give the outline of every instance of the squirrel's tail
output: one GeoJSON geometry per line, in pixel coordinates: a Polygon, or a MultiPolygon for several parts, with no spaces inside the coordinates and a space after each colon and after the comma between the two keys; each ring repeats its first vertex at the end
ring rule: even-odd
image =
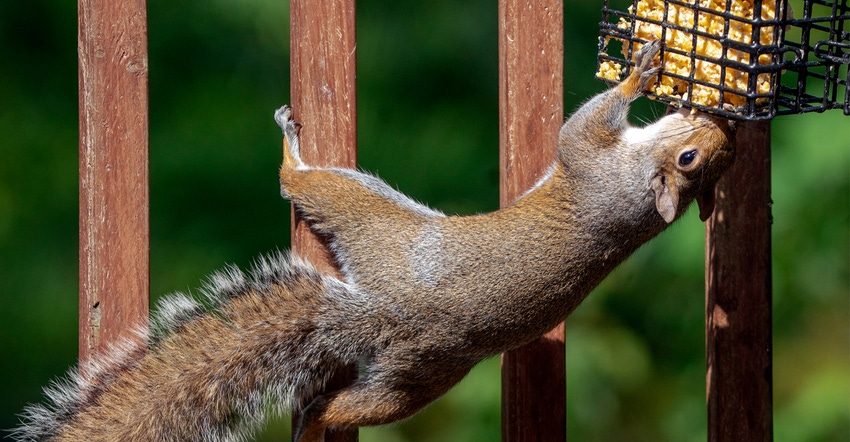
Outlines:
{"type": "Polygon", "coordinates": [[[352,287],[334,278],[320,276],[313,268],[299,260],[277,253],[258,262],[250,273],[246,274],[233,267],[213,275],[204,290],[204,300],[198,301],[182,294],[172,295],[161,302],[153,320],[151,337],[142,345],[130,345],[86,367],[84,378],[75,369],[64,379],[45,389],[49,403],[29,406],[23,413],[21,426],[12,432],[12,438],[21,441],[40,440],[137,441],[182,440],[190,441],[241,440],[262,422],[264,413],[271,403],[281,410],[304,406],[339,365],[355,362],[362,351],[356,331],[349,333],[340,311],[359,310],[364,298],[352,287]]]}

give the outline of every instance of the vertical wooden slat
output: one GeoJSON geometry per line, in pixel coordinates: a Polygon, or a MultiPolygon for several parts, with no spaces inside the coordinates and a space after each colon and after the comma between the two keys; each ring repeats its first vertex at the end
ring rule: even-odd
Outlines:
{"type": "Polygon", "coordinates": [[[708,440],[714,442],[737,441],[769,441],[773,439],[772,419],[771,252],[770,145],[770,122],[739,123],[737,138],[737,157],[732,168],[719,182],[717,190],[717,205],[713,216],[707,224],[706,254],[706,324],[708,440]]]}
{"type": "MultiPolygon", "coordinates": [[[[356,168],[356,129],[355,2],[351,0],[290,0],[290,17],[291,95],[294,118],[303,125],[300,134],[301,155],[305,163],[316,166],[356,168]]],[[[301,256],[306,258],[323,272],[338,274],[330,254],[320,238],[315,235],[293,210],[292,248],[301,256]]],[[[336,374],[326,389],[330,391],[346,386],[356,375],[356,367],[349,367],[336,374]]],[[[325,442],[357,441],[357,429],[345,431],[327,431],[325,442]]],[[[295,416],[292,423],[298,422],[295,416]]]]}
{"type": "Polygon", "coordinates": [[[128,328],[146,325],[149,304],[148,149],[148,75],[146,9],[145,0],[112,1],[108,0],[78,0],[79,94],[79,170],[80,236],[79,240],[80,290],[79,354],[82,362],[120,337],[129,337],[128,328]]]}
{"type": "MultiPolygon", "coordinates": [[[[500,137],[500,202],[502,206],[508,205],[541,178],[554,159],[559,127],[563,122],[563,6],[561,1],[499,0],[500,137]]],[[[557,441],[566,439],[566,406],[564,329],[562,324],[535,342],[502,356],[502,437],[504,441],[557,441]]]]}

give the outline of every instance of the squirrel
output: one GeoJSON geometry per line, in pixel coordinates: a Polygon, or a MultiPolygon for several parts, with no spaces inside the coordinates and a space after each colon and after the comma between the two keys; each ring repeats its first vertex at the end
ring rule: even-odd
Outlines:
{"type": "Polygon", "coordinates": [[[247,275],[233,266],[211,276],[201,301],[179,294],[163,299],[153,320],[151,337],[137,347],[123,348],[87,368],[85,378],[75,372],[46,390],[50,403],[26,407],[13,439],[60,441],[188,440],[244,440],[262,421],[269,402],[279,411],[300,410],[300,421],[293,430],[297,442],[322,441],[324,429],[379,425],[409,417],[456,385],[480,360],[533,341],[567,317],[600,281],[629,255],[668,226],[696,199],[703,221],[712,214],[715,183],[734,160],[734,129],[726,120],[683,109],[640,129],[627,123],[629,105],[659,73],[653,59],[661,47],[658,41],[646,45],[637,53],[633,71],[623,82],[588,100],[566,121],[559,133],[557,156],[547,174],[515,203],[494,212],[468,216],[447,216],[414,201],[372,175],[347,169],[309,167],[300,160],[297,123],[286,105],[274,113],[284,135],[280,190],[316,232],[326,237],[343,278],[321,275],[302,259],[279,252],[259,260],[247,275]],[[349,364],[359,364],[359,376],[350,386],[320,395],[330,373],[349,364]]]}

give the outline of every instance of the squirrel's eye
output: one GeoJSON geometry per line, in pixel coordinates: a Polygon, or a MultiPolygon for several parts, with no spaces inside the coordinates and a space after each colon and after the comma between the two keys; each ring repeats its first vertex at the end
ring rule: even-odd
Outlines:
{"type": "Polygon", "coordinates": [[[691,150],[685,152],[680,155],[678,162],[679,166],[685,167],[691,164],[695,159],[697,155],[697,150],[691,150]]]}

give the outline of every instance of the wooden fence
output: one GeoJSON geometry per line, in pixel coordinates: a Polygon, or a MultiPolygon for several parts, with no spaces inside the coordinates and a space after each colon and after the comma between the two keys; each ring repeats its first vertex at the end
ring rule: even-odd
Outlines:
{"type": "MultiPolygon", "coordinates": [[[[109,343],[126,336],[127,325],[146,322],[148,314],[149,283],[147,42],[145,1],[78,0],[79,34],[80,148],[80,357],[83,362],[109,343]]],[[[772,441],[771,291],[769,123],[744,123],[738,130],[739,157],[731,172],[722,179],[717,191],[717,209],[706,228],[706,327],[708,438],[712,441],[772,441]]],[[[500,146],[501,205],[508,204],[540,178],[554,155],[558,129],[563,120],[563,3],[553,0],[499,0],[500,146]]],[[[355,8],[353,0],[291,0],[291,95],[296,117],[310,128],[302,132],[302,154],[307,164],[352,167],[356,165],[355,8]]],[[[503,355],[502,433],[504,441],[554,441],[567,439],[563,324],[529,346],[503,355]]],[[[293,247],[325,271],[334,272],[328,252],[302,222],[293,221],[293,247]]],[[[356,429],[328,436],[328,441],[356,441],[356,429]]],[[[355,372],[348,370],[337,375],[333,388],[349,382],[355,372]]]]}

